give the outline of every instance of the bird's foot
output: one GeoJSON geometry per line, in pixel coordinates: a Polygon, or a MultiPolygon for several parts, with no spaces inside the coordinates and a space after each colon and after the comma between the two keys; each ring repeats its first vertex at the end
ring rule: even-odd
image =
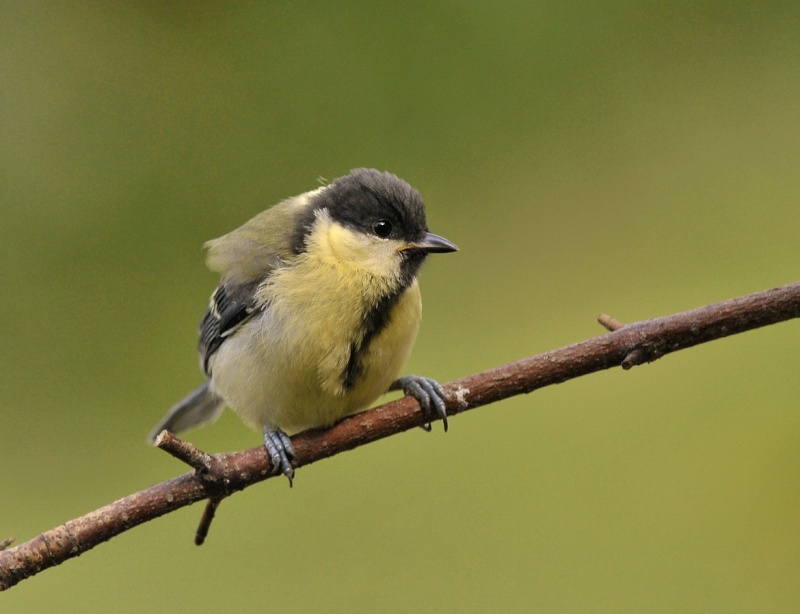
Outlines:
{"type": "MultiPolygon", "coordinates": [[[[424,413],[429,417],[438,417],[442,419],[445,433],[448,429],[448,423],[445,399],[445,392],[442,386],[434,379],[414,375],[410,375],[398,379],[391,385],[390,390],[401,390],[408,396],[415,398],[419,403],[424,413]]],[[[420,427],[429,432],[432,427],[430,422],[420,427]]]]}
{"type": "Polygon", "coordinates": [[[273,469],[272,474],[283,473],[288,479],[291,487],[293,482],[294,472],[291,461],[295,456],[295,452],[290,437],[281,430],[270,428],[265,426],[263,430],[264,442],[268,456],[270,457],[273,469]]]}

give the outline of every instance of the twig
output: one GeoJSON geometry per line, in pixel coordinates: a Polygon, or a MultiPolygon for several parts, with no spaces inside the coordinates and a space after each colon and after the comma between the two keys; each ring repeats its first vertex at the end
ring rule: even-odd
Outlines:
{"type": "Polygon", "coordinates": [[[223,498],[233,492],[226,489],[230,481],[226,478],[226,466],[218,459],[200,450],[190,443],[180,439],[168,430],[164,430],[156,438],[155,445],[165,451],[194,468],[197,476],[203,484],[209,497],[206,507],[196,532],[195,542],[198,546],[204,543],[218,507],[223,498]]]}
{"type": "Polygon", "coordinates": [[[195,540],[195,544],[199,546],[204,543],[218,507],[221,502],[221,499],[211,498],[208,501],[200,522],[196,531],[195,540]]]}
{"type": "Polygon", "coordinates": [[[194,468],[200,477],[207,475],[213,471],[214,461],[212,456],[200,450],[192,444],[182,440],[177,437],[168,430],[164,430],[156,437],[155,446],[161,449],[194,468]]]}
{"type": "MultiPolygon", "coordinates": [[[[446,385],[448,415],[452,415],[506,398],[608,368],[651,362],[669,353],[713,340],[800,316],[800,282],[775,289],[725,301],[673,315],[622,326],[607,334],[454,381],[446,385]]],[[[270,462],[262,446],[240,452],[209,455],[180,446],[179,440],[167,445],[175,455],[192,465],[196,470],[133,494],[42,534],[27,542],[0,552],[0,590],[6,589],[39,572],[78,555],[137,525],[203,499],[220,499],[272,476],[270,462]]],[[[350,417],[325,431],[309,431],[292,438],[296,453],[295,464],[299,467],[424,424],[430,420],[415,400],[405,397],[370,411],[350,417]]],[[[206,514],[213,516],[216,504],[206,514]]]]}

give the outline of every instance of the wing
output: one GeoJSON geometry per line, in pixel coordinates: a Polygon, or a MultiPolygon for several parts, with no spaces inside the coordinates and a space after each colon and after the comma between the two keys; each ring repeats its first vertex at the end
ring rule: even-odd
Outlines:
{"type": "Polygon", "coordinates": [[[294,259],[303,248],[303,235],[308,230],[302,219],[307,219],[308,224],[314,221],[312,197],[319,189],[281,202],[260,213],[238,228],[221,237],[208,241],[205,245],[208,250],[207,265],[213,271],[220,272],[222,284],[234,286],[252,283],[294,259]]]}
{"type": "Polygon", "coordinates": [[[249,284],[245,286],[234,287],[222,285],[215,290],[200,323],[199,353],[202,369],[207,376],[211,376],[209,365],[210,358],[225,340],[259,311],[254,299],[254,295],[257,284],[249,284]]]}
{"type": "Polygon", "coordinates": [[[225,235],[205,243],[208,250],[207,263],[210,269],[221,274],[221,283],[212,296],[208,307],[201,321],[199,347],[201,366],[206,375],[210,376],[209,359],[224,341],[261,309],[254,299],[257,286],[271,275],[273,271],[290,263],[301,251],[305,226],[298,222],[298,216],[304,216],[312,204],[312,198],[321,188],[281,202],[260,213],[240,227],[225,235]]]}

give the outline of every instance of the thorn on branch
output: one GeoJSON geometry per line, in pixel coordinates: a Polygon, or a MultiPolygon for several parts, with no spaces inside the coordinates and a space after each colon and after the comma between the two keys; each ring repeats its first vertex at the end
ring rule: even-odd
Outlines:
{"type": "Polygon", "coordinates": [[[613,317],[606,314],[600,314],[597,318],[598,322],[603,326],[609,331],[612,332],[617,330],[623,327],[624,325],[613,317]]]}
{"type": "Polygon", "coordinates": [[[4,550],[10,546],[15,542],[15,538],[14,537],[10,537],[0,541],[0,551],[4,550]]]}
{"type": "MultiPolygon", "coordinates": [[[[621,365],[624,370],[628,370],[635,366],[648,362],[648,352],[642,347],[636,347],[629,352],[622,361],[621,365]]],[[[605,327],[608,331],[613,332],[626,326],[618,320],[607,314],[600,314],[597,319],[600,324],[605,327]]]]}
{"type": "Polygon", "coordinates": [[[635,348],[625,356],[621,363],[621,367],[625,370],[629,370],[634,366],[640,365],[649,362],[646,351],[641,348],[635,348]]]}

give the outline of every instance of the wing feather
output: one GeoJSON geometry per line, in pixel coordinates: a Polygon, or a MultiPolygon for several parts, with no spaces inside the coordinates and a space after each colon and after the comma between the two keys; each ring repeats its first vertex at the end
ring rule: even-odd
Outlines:
{"type": "Polygon", "coordinates": [[[198,349],[200,354],[201,366],[205,374],[210,377],[209,359],[225,340],[257,313],[258,309],[255,304],[254,295],[257,284],[250,284],[252,288],[244,291],[240,288],[231,289],[225,285],[219,286],[213,294],[200,323],[198,349]]]}

